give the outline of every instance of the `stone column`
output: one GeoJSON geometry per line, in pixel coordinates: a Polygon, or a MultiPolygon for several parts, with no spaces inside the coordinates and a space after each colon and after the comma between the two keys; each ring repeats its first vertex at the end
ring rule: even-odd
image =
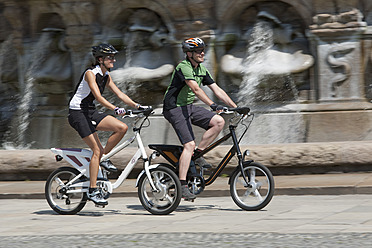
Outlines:
{"type": "Polygon", "coordinates": [[[314,24],[310,26],[310,31],[308,34],[315,52],[317,61],[314,76],[314,85],[316,93],[316,100],[320,103],[365,103],[366,99],[364,91],[364,80],[362,60],[362,45],[361,38],[366,29],[366,23],[361,21],[362,15],[359,10],[354,10],[337,15],[325,14],[316,15],[313,19],[314,24]]]}

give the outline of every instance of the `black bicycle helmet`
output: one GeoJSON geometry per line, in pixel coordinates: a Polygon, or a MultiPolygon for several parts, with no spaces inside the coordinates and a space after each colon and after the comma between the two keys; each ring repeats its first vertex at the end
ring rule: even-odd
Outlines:
{"type": "Polygon", "coordinates": [[[118,52],[111,44],[103,43],[97,46],[93,46],[92,49],[92,53],[95,58],[103,57],[111,55],[114,55],[118,53],[118,52]]]}
{"type": "Polygon", "coordinates": [[[184,41],[183,41],[182,45],[182,49],[184,53],[189,52],[195,51],[195,49],[201,48],[205,48],[206,46],[204,42],[201,38],[197,38],[198,37],[194,38],[190,38],[184,41]]]}

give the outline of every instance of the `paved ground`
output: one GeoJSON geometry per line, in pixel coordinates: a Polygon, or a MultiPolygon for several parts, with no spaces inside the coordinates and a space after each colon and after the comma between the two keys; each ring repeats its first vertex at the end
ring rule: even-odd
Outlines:
{"type": "Polygon", "coordinates": [[[239,209],[233,202],[230,197],[210,197],[198,198],[194,203],[182,201],[178,209],[168,216],[153,216],[143,209],[137,197],[120,197],[110,198],[108,206],[104,209],[96,208],[90,202],[79,214],[72,216],[64,216],[56,214],[50,209],[45,200],[39,199],[0,199],[0,247],[153,247],[295,247],[370,247],[372,235],[372,195],[359,195],[275,196],[269,205],[261,211],[249,212],[239,209]]]}
{"type": "Polygon", "coordinates": [[[66,216],[58,215],[50,209],[44,198],[44,182],[27,181],[23,182],[0,182],[0,247],[100,247],[105,246],[112,247],[246,247],[370,247],[372,238],[372,173],[342,173],[334,174],[283,176],[275,176],[276,189],[274,198],[262,211],[250,212],[244,211],[237,207],[229,196],[227,178],[220,178],[200,195],[194,203],[182,201],[177,210],[166,216],[154,216],[145,211],[139,202],[133,180],[126,181],[109,200],[109,204],[105,209],[96,208],[90,201],[81,212],[74,216],[66,216]]]}

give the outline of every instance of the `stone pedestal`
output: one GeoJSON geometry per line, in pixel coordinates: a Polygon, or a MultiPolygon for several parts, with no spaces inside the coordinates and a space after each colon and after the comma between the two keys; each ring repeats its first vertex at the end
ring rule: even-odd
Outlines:
{"type": "Polygon", "coordinates": [[[360,62],[362,58],[362,35],[366,28],[366,23],[361,21],[362,17],[359,11],[355,10],[337,15],[320,14],[313,18],[314,24],[310,26],[310,30],[308,34],[312,44],[313,49],[317,59],[314,75],[314,88],[316,92],[316,100],[321,103],[350,102],[365,102],[363,66],[360,62]]]}

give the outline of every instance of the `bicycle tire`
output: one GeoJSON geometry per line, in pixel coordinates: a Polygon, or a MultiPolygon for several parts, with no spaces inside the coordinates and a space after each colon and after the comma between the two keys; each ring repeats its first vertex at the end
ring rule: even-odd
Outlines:
{"type": "Polygon", "coordinates": [[[155,215],[166,215],[172,212],[177,208],[180,203],[182,195],[181,190],[181,185],[178,177],[175,172],[170,169],[163,166],[157,166],[159,167],[150,170],[150,173],[155,185],[159,191],[155,192],[153,191],[146,173],[143,174],[139,180],[138,189],[138,195],[141,203],[144,208],[149,212],[155,215]]]}
{"type": "Polygon", "coordinates": [[[268,168],[261,164],[256,162],[250,163],[246,162],[242,164],[244,168],[244,173],[249,172],[251,177],[249,183],[248,188],[239,169],[234,172],[231,176],[230,183],[230,193],[233,200],[238,206],[244,210],[251,211],[256,211],[261,209],[265,207],[271,200],[274,194],[274,188],[275,188],[273,175],[268,168]]]}
{"type": "MultiPolygon", "coordinates": [[[[66,184],[74,177],[81,173],[76,169],[71,167],[60,167],[51,173],[48,178],[45,185],[45,196],[47,201],[49,205],[53,210],[59,214],[66,215],[71,215],[75,214],[79,212],[83,209],[86,204],[87,196],[85,192],[75,193],[68,194],[64,192],[63,188],[60,183],[66,184]]],[[[82,179],[89,180],[84,178],[82,179]]]]}

